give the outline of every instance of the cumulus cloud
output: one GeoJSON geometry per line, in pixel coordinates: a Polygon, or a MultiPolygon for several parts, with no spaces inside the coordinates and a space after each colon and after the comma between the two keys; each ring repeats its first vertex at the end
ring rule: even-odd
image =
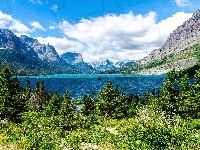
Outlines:
{"type": "Polygon", "coordinates": [[[99,17],[87,19],[83,19],[79,22],[75,24],[72,24],[65,20],[60,23],[59,27],[65,35],[69,38],[75,39],[81,43],[84,43],[84,48],[86,49],[83,53],[84,60],[88,62],[102,61],[107,58],[113,61],[118,61],[130,60],[139,59],[145,56],[153,50],[162,46],[170,33],[185,21],[193,15],[182,12],[179,12],[168,18],[157,23],[156,18],[157,16],[155,12],[149,12],[146,16],[139,15],[135,15],[131,12],[127,14],[118,15],[112,14],[108,14],[102,17],[99,17]]]}
{"type": "Polygon", "coordinates": [[[57,5],[53,5],[53,7],[52,5],[50,9],[54,11],[55,13],[57,11],[58,7],[57,5]]]}
{"type": "Polygon", "coordinates": [[[68,38],[63,38],[49,37],[45,38],[41,37],[36,37],[40,43],[47,44],[49,43],[54,46],[59,54],[61,54],[65,52],[79,52],[83,53],[84,49],[84,45],[81,43],[77,41],[71,40],[66,39],[68,38]]]}
{"type": "Polygon", "coordinates": [[[0,11],[0,28],[4,28],[9,29],[11,30],[17,34],[26,34],[32,32],[32,30],[18,20],[13,18],[11,17],[13,16],[4,13],[0,11]]]}
{"type": "Polygon", "coordinates": [[[33,30],[38,29],[43,30],[41,31],[46,31],[42,25],[38,22],[37,21],[33,21],[29,24],[33,27],[33,30]]]}
{"type": "Polygon", "coordinates": [[[1,11],[0,12],[0,28],[3,28],[11,30],[18,36],[22,35],[26,35],[29,36],[29,34],[34,32],[36,29],[40,29],[41,30],[46,31],[43,27],[39,22],[35,21],[30,22],[30,24],[31,28],[30,28],[24,24],[19,20],[15,19],[10,15],[6,14],[1,11]]]}
{"type": "MultiPolygon", "coordinates": [[[[107,59],[107,58],[114,62],[118,61],[133,60],[141,59],[153,50],[162,46],[171,32],[174,30],[185,21],[193,15],[190,13],[178,12],[170,17],[166,19],[159,22],[156,21],[157,15],[155,12],[150,12],[144,16],[140,15],[134,15],[131,11],[130,13],[118,15],[112,14],[108,14],[104,16],[93,18],[80,20],[78,23],[72,24],[65,20],[61,22],[56,26],[55,25],[48,28],[51,30],[60,29],[64,33],[65,37],[64,38],[48,37],[47,38],[37,37],[40,42],[45,44],[50,43],[55,47],[59,54],[70,51],[71,52],[78,52],[82,53],[83,57],[86,62],[94,62],[103,61],[107,59]]],[[[12,16],[4,13],[0,11],[0,28],[7,28],[11,30],[18,35],[24,34],[28,35],[35,31],[35,29],[40,29],[44,31],[46,30],[43,27],[39,22],[35,21],[30,23],[31,28],[28,27],[19,20],[12,18],[12,16]]]]}
{"type": "Polygon", "coordinates": [[[176,5],[180,7],[183,7],[189,5],[189,1],[187,0],[175,0],[176,5]]]}

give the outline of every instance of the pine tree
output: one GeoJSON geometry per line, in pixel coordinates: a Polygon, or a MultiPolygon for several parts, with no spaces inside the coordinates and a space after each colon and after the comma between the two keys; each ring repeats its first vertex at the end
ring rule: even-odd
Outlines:
{"type": "Polygon", "coordinates": [[[53,95],[47,103],[45,107],[45,114],[48,116],[55,116],[59,114],[58,111],[59,113],[60,106],[59,108],[60,104],[60,99],[58,95],[58,93],[54,93],[53,95]]]}
{"type": "Polygon", "coordinates": [[[70,115],[70,114],[74,112],[74,106],[72,102],[72,99],[70,97],[69,92],[67,89],[66,92],[63,96],[63,100],[62,100],[60,109],[59,113],[64,116],[70,115]]]}
{"type": "Polygon", "coordinates": [[[83,101],[83,105],[82,109],[81,109],[83,114],[86,115],[93,114],[94,112],[95,106],[93,101],[90,96],[90,95],[85,94],[82,100],[83,101]]]}
{"type": "Polygon", "coordinates": [[[19,116],[21,112],[25,111],[25,109],[26,103],[25,98],[23,95],[23,89],[20,85],[20,83],[17,77],[13,77],[13,74],[11,70],[7,67],[4,67],[0,73],[0,112],[1,115],[0,116],[2,118],[6,118],[10,120],[16,121],[20,116],[19,116]]]}
{"type": "Polygon", "coordinates": [[[190,117],[194,118],[198,118],[199,120],[200,114],[200,70],[197,70],[195,75],[194,77],[195,81],[190,91],[190,103],[188,105],[190,106],[188,106],[190,110],[190,117]]]}
{"type": "Polygon", "coordinates": [[[172,71],[168,72],[168,79],[165,79],[165,80],[161,89],[161,95],[159,99],[160,99],[160,106],[162,106],[162,109],[168,113],[170,117],[174,114],[176,114],[178,110],[178,105],[180,89],[180,85],[178,73],[177,73],[174,68],[172,71]]]}
{"type": "Polygon", "coordinates": [[[49,96],[45,89],[45,86],[43,81],[40,82],[40,84],[37,80],[35,86],[35,87],[32,94],[31,93],[31,97],[29,101],[30,105],[32,108],[37,110],[40,111],[44,110],[46,103],[49,99],[49,96]]]}
{"type": "Polygon", "coordinates": [[[30,83],[30,79],[31,78],[27,77],[26,84],[25,92],[26,98],[28,101],[30,99],[31,95],[31,90],[30,83]]]}
{"type": "Polygon", "coordinates": [[[115,87],[109,80],[103,89],[98,95],[98,99],[99,99],[97,103],[96,104],[96,110],[97,114],[102,115],[109,116],[115,118],[119,118],[125,115],[125,108],[127,105],[127,100],[124,93],[122,91],[121,95],[117,87],[115,87]]]}

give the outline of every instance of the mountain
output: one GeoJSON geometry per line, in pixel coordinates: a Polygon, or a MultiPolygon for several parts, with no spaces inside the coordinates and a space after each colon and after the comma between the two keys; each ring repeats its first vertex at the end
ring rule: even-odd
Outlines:
{"type": "Polygon", "coordinates": [[[34,39],[25,35],[18,37],[11,31],[6,29],[0,29],[0,60],[1,60],[0,64],[0,68],[1,68],[7,65],[11,67],[17,76],[18,75],[31,75],[48,74],[52,74],[75,73],[92,73],[96,71],[96,70],[89,65],[83,61],[81,54],[78,54],[74,53],[74,55],[78,55],[76,60],[74,56],[68,57],[69,60],[73,60],[73,62],[66,61],[66,59],[62,59],[58,54],[55,49],[52,45],[48,44],[47,45],[39,43],[37,39],[34,39]]]}
{"type": "Polygon", "coordinates": [[[14,71],[15,75],[37,75],[54,74],[73,73],[80,73],[70,67],[60,65],[59,63],[51,62],[47,62],[36,57],[34,57],[30,54],[23,51],[21,51],[13,49],[1,49],[0,52],[0,68],[2,68],[5,66],[9,66],[14,71]]]}
{"type": "Polygon", "coordinates": [[[111,62],[111,61],[107,59],[108,60],[106,60],[102,62],[96,62],[91,64],[93,67],[94,68],[99,71],[106,71],[117,70],[122,67],[128,67],[134,64],[135,61],[132,60],[123,62],[115,62],[117,63],[111,62]]]}
{"type": "Polygon", "coordinates": [[[20,40],[14,33],[9,30],[5,29],[0,29],[0,48],[3,49],[20,49],[21,47],[20,40]]]}
{"type": "Polygon", "coordinates": [[[165,43],[161,48],[154,50],[147,56],[140,60],[132,71],[132,72],[136,71],[134,72],[145,74],[151,74],[153,73],[158,74],[162,74],[167,72],[173,68],[177,70],[182,70],[186,68],[190,68],[198,63],[199,48],[200,40],[200,10],[197,10],[192,16],[191,18],[186,21],[180,26],[170,34],[165,43]]]}
{"type": "Polygon", "coordinates": [[[82,57],[81,53],[77,53],[73,52],[75,53],[69,52],[67,52],[65,53],[60,56],[61,58],[62,59],[69,64],[72,65],[77,68],[77,70],[81,71],[83,73],[94,73],[98,71],[89,64],[84,62],[82,57]]]}
{"type": "Polygon", "coordinates": [[[31,50],[31,49],[34,50],[34,51],[40,59],[48,61],[60,61],[61,59],[55,49],[52,45],[48,44],[47,45],[39,43],[37,39],[34,39],[25,35],[21,35],[20,37],[20,41],[22,46],[22,49],[31,50]]]}
{"type": "Polygon", "coordinates": [[[128,60],[130,61],[127,61],[117,62],[113,64],[118,68],[127,67],[129,67],[135,64],[136,61],[134,60],[128,60]]]}
{"type": "Polygon", "coordinates": [[[62,54],[60,57],[67,62],[67,63],[72,65],[78,63],[83,62],[83,59],[81,53],[77,53],[73,52],[75,53],[69,52],[65,52],[67,53],[62,54]]]}
{"type": "Polygon", "coordinates": [[[91,63],[92,67],[99,71],[115,70],[118,68],[112,63],[114,62],[110,62],[108,59],[102,62],[99,62],[91,63]]]}

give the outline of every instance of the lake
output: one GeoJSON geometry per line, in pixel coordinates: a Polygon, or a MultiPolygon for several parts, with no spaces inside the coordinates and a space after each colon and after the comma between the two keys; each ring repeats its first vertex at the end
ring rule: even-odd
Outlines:
{"type": "MultiPolygon", "coordinates": [[[[83,97],[84,93],[89,94],[94,94],[99,92],[105,85],[107,81],[111,81],[116,87],[117,85],[119,89],[125,88],[126,94],[135,93],[140,94],[138,95],[143,96],[146,91],[151,90],[155,88],[160,88],[162,85],[163,81],[166,76],[162,75],[133,75],[111,74],[56,74],[58,75],[36,76],[29,76],[31,83],[31,87],[32,89],[35,85],[36,81],[42,81],[45,83],[45,87],[48,92],[53,92],[57,91],[60,95],[63,95],[66,91],[67,88],[70,92],[70,96],[74,99],[79,99],[83,97]],[[102,78],[100,79],[102,80],[98,80],[98,77],[102,78]]],[[[23,76],[19,76],[21,77],[18,77],[23,86],[25,86],[26,80],[27,77],[23,76]]]]}

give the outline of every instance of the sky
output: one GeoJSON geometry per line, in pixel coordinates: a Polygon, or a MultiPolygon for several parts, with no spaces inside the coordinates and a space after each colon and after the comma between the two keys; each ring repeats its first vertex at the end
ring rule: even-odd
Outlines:
{"type": "Polygon", "coordinates": [[[0,28],[10,29],[12,31],[18,36],[25,35],[38,39],[40,43],[45,44],[49,43],[55,47],[59,55],[66,52],[72,52],[81,53],[85,62],[91,63],[104,61],[107,59],[114,62],[132,60],[138,60],[143,58],[155,49],[162,47],[169,35],[180,25],[191,17],[194,12],[200,8],[200,4],[199,0],[83,0],[4,0],[0,0],[0,28]]]}

